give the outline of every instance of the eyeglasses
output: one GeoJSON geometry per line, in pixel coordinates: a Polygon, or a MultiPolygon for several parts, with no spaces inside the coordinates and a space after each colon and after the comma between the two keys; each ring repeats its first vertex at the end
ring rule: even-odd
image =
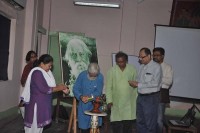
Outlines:
{"type": "Polygon", "coordinates": [[[140,60],[141,60],[148,56],[147,54],[146,56],[140,57],[137,58],[140,60]]]}

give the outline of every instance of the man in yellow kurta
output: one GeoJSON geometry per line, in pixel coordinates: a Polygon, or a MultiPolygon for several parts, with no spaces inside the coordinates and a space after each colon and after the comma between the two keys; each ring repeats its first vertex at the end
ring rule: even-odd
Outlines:
{"type": "Polygon", "coordinates": [[[128,55],[122,52],[118,52],[115,57],[116,63],[108,72],[107,74],[106,89],[106,98],[108,106],[111,110],[111,117],[110,117],[113,133],[132,133],[132,129],[134,121],[136,118],[136,105],[137,93],[137,89],[132,87],[129,85],[129,81],[135,80],[137,73],[135,68],[133,65],[127,64],[128,60],[128,55]]]}

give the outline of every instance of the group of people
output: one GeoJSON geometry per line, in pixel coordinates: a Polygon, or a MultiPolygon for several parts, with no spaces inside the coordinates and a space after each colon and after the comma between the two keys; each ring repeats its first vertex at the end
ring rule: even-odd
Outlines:
{"type": "MultiPolygon", "coordinates": [[[[139,53],[139,61],[141,65],[139,71],[136,71],[136,68],[132,65],[128,64],[128,55],[122,52],[118,52],[115,57],[116,64],[107,73],[105,89],[106,89],[106,98],[107,106],[111,111],[110,120],[113,133],[132,133],[133,126],[134,126],[136,122],[137,133],[163,133],[163,125],[165,121],[164,115],[166,106],[169,102],[169,90],[173,80],[173,73],[171,65],[164,62],[165,50],[160,47],[153,49],[153,56],[149,48],[142,48],[139,53]]],[[[102,95],[103,83],[103,77],[99,70],[99,65],[95,63],[89,65],[88,70],[80,73],[74,85],[73,89],[74,95],[79,102],[78,111],[78,123],[82,133],[89,133],[90,123],[90,116],[84,114],[84,111],[92,109],[92,104],[90,101],[91,95],[98,96],[102,95]]],[[[100,118],[99,122],[99,126],[101,126],[102,122],[100,118]]]]}
{"type": "MultiPolygon", "coordinates": [[[[106,91],[105,91],[107,106],[111,111],[110,120],[113,133],[132,133],[133,126],[136,122],[137,133],[162,133],[163,131],[164,116],[166,104],[169,103],[169,89],[172,84],[173,78],[173,74],[172,67],[168,64],[164,62],[165,50],[160,47],[153,49],[153,56],[149,48],[142,48],[139,52],[139,61],[141,65],[139,71],[132,65],[128,63],[128,55],[123,52],[118,52],[115,57],[116,64],[109,70],[107,74],[105,87],[106,91]]],[[[68,86],[62,84],[56,85],[55,80],[50,70],[53,64],[53,59],[50,55],[46,54],[41,56],[37,62],[30,64],[35,64],[33,69],[33,65],[28,66],[31,69],[23,72],[29,73],[26,80],[22,79],[22,85],[24,85],[24,91],[23,91],[20,104],[25,106],[25,114],[24,119],[25,129],[25,133],[41,133],[44,126],[49,124],[51,121],[51,93],[57,91],[62,91],[68,94],[69,90],[68,86]]],[[[82,71],[78,76],[73,86],[73,92],[75,97],[78,101],[78,125],[81,130],[81,133],[89,133],[91,117],[83,112],[87,110],[92,110],[93,106],[90,98],[95,98],[102,95],[104,84],[104,78],[100,71],[99,65],[96,63],[89,63],[87,70],[82,71]]],[[[99,117],[99,127],[102,123],[102,119],[99,117]]],[[[35,53],[33,57],[38,57],[35,53]]]]}
{"type": "Polygon", "coordinates": [[[150,49],[146,48],[142,48],[139,53],[139,60],[141,64],[140,68],[138,72],[136,81],[131,81],[129,82],[130,84],[133,88],[137,88],[138,93],[136,110],[136,122],[137,132],[140,133],[162,133],[163,131],[164,115],[166,104],[169,103],[169,89],[172,84],[173,77],[173,73],[172,68],[169,64],[165,63],[164,60],[165,51],[164,49],[159,47],[160,48],[154,48],[153,51],[153,55],[151,55],[151,53],[150,49]]]}

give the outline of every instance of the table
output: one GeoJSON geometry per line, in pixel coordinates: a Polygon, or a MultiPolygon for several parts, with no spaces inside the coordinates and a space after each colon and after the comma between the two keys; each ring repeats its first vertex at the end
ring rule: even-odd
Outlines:
{"type": "Polygon", "coordinates": [[[101,116],[105,116],[108,114],[104,112],[96,113],[95,113],[88,111],[83,112],[88,115],[91,115],[91,126],[90,133],[101,133],[99,132],[98,123],[98,117],[101,116]]]}
{"type": "Polygon", "coordinates": [[[168,133],[171,133],[172,130],[183,131],[189,131],[193,133],[197,133],[197,128],[195,126],[191,125],[190,127],[186,127],[174,126],[173,125],[169,123],[168,128],[168,133]]]}

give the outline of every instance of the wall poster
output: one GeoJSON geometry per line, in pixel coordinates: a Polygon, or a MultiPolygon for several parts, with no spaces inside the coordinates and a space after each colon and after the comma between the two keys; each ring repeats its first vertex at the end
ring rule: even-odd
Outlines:
{"type": "Polygon", "coordinates": [[[82,71],[87,70],[87,68],[90,62],[98,62],[97,53],[96,43],[96,39],[85,36],[85,34],[81,33],[61,32],[57,32],[56,35],[56,41],[52,41],[50,42],[58,43],[58,45],[54,44],[54,45],[59,47],[60,48],[56,50],[56,49],[51,47],[51,49],[53,49],[52,55],[54,58],[56,54],[57,56],[55,59],[59,60],[56,64],[54,62],[54,67],[55,71],[59,72],[58,68],[60,68],[60,74],[55,78],[61,79],[61,82],[69,86],[70,90],[70,96],[74,96],[73,93],[72,89],[77,77],[82,71]],[[58,64],[57,63],[60,63],[60,65],[58,64]],[[59,54],[59,59],[58,57],[59,54]]]}

